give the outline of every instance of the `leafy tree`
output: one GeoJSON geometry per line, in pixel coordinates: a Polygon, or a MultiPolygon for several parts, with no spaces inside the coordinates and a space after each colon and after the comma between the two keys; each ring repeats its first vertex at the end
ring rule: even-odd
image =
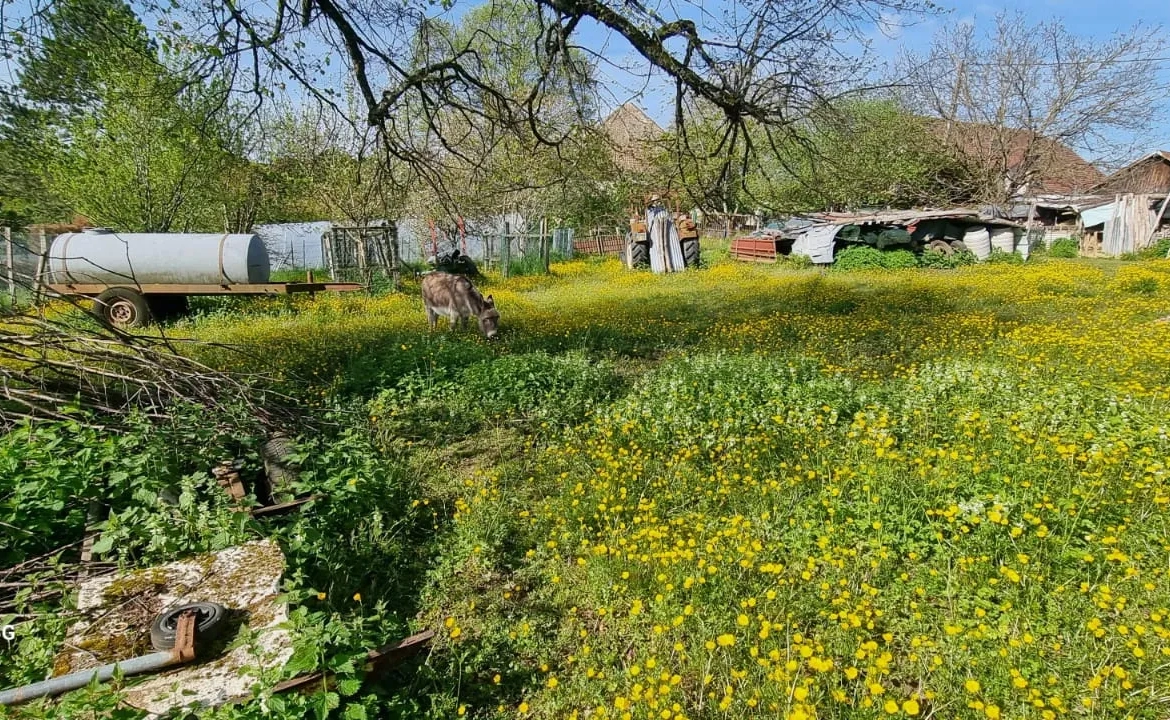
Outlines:
{"type": "Polygon", "coordinates": [[[1092,154],[1092,159],[1108,162],[1121,160],[1131,150],[1125,140],[1146,132],[1166,109],[1167,87],[1159,74],[1168,41],[1159,27],[1138,27],[1106,37],[1077,37],[1059,19],[1031,23],[1020,12],[1002,12],[985,33],[979,33],[973,23],[960,23],[943,28],[925,52],[907,54],[898,62],[905,106],[938,119],[938,134],[956,156],[967,157],[980,172],[977,194],[985,201],[1002,202],[1029,192],[1086,190],[1102,178],[1069,149],[1074,148],[1092,154]]]}
{"type": "Polygon", "coordinates": [[[103,91],[100,103],[92,112],[75,117],[64,124],[70,138],[49,166],[49,185],[68,205],[97,223],[126,231],[180,231],[221,229],[226,224],[216,211],[221,199],[217,185],[234,162],[217,140],[213,109],[223,104],[222,93],[165,75],[154,75],[134,66],[101,71],[103,91]]]}
{"type": "Polygon", "coordinates": [[[514,210],[530,218],[544,216],[583,224],[613,213],[613,193],[605,181],[614,174],[605,140],[592,126],[596,113],[596,90],[592,67],[578,52],[568,52],[558,63],[550,63],[539,45],[552,20],[547,13],[518,0],[484,4],[470,11],[458,27],[442,22],[428,22],[418,36],[415,65],[424,66],[458,47],[473,55],[484,82],[468,89],[459,105],[445,106],[420,119],[416,132],[424,132],[427,124],[444,128],[435,155],[442,164],[443,180],[418,187],[410,200],[416,211],[433,217],[456,213],[469,217],[490,217],[514,210]],[[532,102],[540,120],[532,123],[512,106],[532,102]],[[531,86],[543,82],[546,92],[531,99],[531,86]]]}
{"type": "Polygon", "coordinates": [[[882,100],[858,100],[825,108],[812,119],[805,142],[788,142],[776,152],[762,154],[759,171],[749,175],[748,186],[773,211],[842,210],[870,207],[946,206],[966,199],[968,171],[957,159],[947,153],[921,120],[899,109],[895,103],[882,100]]]}
{"type": "Polygon", "coordinates": [[[720,158],[726,144],[717,116],[697,112],[687,125],[685,136],[677,134],[669,139],[657,163],[658,175],[681,187],[692,200],[705,210],[724,213],[760,209],[773,213],[882,207],[943,206],[964,200],[968,170],[944,150],[922,121],[902,111],[894,102],[883,100],[855,100],[822,107],[785,141],[769,143],[757,128],[749,126],[750,141],[761,146],[751,163],[729,168],[720,158]]]}

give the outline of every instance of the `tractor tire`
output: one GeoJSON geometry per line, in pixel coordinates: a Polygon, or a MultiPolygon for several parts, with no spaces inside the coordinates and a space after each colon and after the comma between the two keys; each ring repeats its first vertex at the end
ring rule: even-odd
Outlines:
{"type": "Polygon", "coordinates": [[[933,240],[926,248],[940,252],[948,256],[953,255],[955,251],[950,244],[941,240],[933,240]]]}
{"type": "Polygon", "coordinates": [[[151,321],[152,316],[148,301],[144,295],[130,288],[114,287],[103,292],[94,300],[93,312],[99,320],[111,326],[121,329],[127,329],[145,326],[151,321]]]}
{"type": "Polygon", "coordinates": [[[701,257],[699,240],[697,238],[682,241],[682,251],[685,268],[698,268],[701,263],[701,257]]]}
{"type": "Polygon", "coordinates": [[[628,250],[631,268],[644,268],[650,266],[650,250],[647,244],[636,242],[631,242],[628,246],[628,250]]]}
{"type": "Polygon", "coordinates": [[[956,240],[949,243],[950,246],[954,252],[962,252],[968,250],[967,246],[960,240],[956,240]]]}
{"type": "Polygon", "coordinates": [[[193,610],[196,614],[196,642],[201,643],[214,640],[227,625],[228,616],[226,608],[218,603],[200,602],[178,607],[157,616],[152,623],[150,630],[151,644],[158,652],[174,648],[179,617],[186,611],[193,610]]]}

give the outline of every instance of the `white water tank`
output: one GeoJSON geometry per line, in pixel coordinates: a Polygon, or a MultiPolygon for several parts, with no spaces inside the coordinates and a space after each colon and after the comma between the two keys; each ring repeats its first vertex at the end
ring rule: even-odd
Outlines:
{"type": "Polygon", "coordinates": [[[261,239],[255,234],[189,233],[118,233],[102,227],[77,233],[66,233],[56,237],[50,249],[51,282],[58,284],[92,284],[115,285],[140,284],[175,284],[218,285],[268,282],[270,269],[268,253],[261,239]]]}
{"type": "Polygon", "coordinates": [[[1005,227],[990,228],[990,243],[993,250],[998,250],[1005,253],[1011,253],[1015,251],[1016,233],[1015,228],[1005,227]]]}
{"type": "Polygon", "coordinates": [[[991,250],[990,234],[986,227],[974,227],[968,229],[964,234],[962,240],[965,246],[980,260],[985,260],[989,257],[991,250]]]}

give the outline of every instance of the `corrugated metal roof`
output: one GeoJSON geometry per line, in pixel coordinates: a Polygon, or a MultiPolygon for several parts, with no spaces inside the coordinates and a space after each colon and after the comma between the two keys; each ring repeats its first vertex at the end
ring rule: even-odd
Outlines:
{"type": "Polygon", "coordinates": [[[892,211],[870,214],[840,213],[822,213],[809,216],[819,221],[839,225],[904,225],[915,224],[924,220],[947,219],[961,219],[980,224],[1007,227],[1023,227],[1019,224],[1000,218],[993,218],[980,215],[978,211],[967,209],[951,209],[953,210],[892,211]]]}

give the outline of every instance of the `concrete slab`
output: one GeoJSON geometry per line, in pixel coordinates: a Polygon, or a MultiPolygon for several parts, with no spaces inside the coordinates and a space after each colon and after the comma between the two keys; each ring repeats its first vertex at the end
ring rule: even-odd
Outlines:
{"type": "Polygon", "coordinates": [[[219,705],[233,697],[249,694],[262,668],[282,668],[293,652],[290,633],[279,626],[288,619],[287,606],[278,600],[285,557],[274,542],[261,540],[153,568],[90,579],[81,583],[77,607],[84,617],[69,630],[63,651],[56,658],[53,675],[57,676],[152,652],[149,634],[150,623],[158,613],[191,602],[217,602],[229,609],[230,625],[226,632],[209,647],[213,654],[206,659],[197,642],[199,661],[161,674],[129,679],[125,692],[127,703],[154,716],[182,707],[219,705]],[[240,629],[246,626],[254,635],[252,640],[242,643],[240,629]]]}

